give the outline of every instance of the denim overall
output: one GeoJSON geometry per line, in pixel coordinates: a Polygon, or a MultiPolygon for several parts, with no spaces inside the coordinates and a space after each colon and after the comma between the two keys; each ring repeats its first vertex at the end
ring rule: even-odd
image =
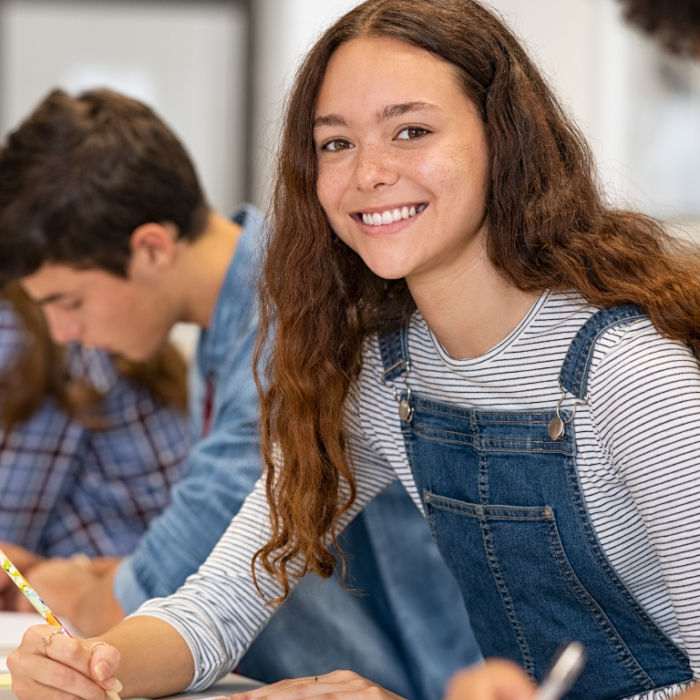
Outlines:
{"type": "MultiPolygon", "coordinates": [[[[578,479],[573,410],[560,409],[561,401],[549,411],[504,411],[472,410],[424,399],[410,391],[410,364],[407,327],[379,339],[386,383],[395,389],[407,455],[438,548],[461,588],[473,629],[485,657],[502,656],[519,663],[535,680],[542,680],[550,658],[564,641],[579,640],[585,647],[589,661],[568,697],[586,700],[624,698],[693,679],[687,655],[672,642],[643,609],[613,569],[595,535],[578,479]],[[563,435],[552,440],[547,427],[556,416],[563,421],[563,435]]],[[[639,308],[628,306],[600,310],[583,325],[570,345],[559,376],[561,390],[585,403],[589,370],[595,343],[606,330],[644,316],[639,308]]]]}

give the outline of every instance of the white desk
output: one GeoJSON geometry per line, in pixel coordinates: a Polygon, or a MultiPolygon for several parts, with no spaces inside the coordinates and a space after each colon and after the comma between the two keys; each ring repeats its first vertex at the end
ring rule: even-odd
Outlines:
{"type": "MultiPolygon", "coordinates": [[[[194,700],[204,698],[216,697],[218,695],[225,696],[250,690],[261,686],[261,683],[244,677],[231,674],[227,676],[214,686],[203,693],[197,694],[190,694],[173,696],[164,700],[194,700]]],[[[17,700],[16,697],[9,688],[0,688],[0,700],[17,700]]]]}

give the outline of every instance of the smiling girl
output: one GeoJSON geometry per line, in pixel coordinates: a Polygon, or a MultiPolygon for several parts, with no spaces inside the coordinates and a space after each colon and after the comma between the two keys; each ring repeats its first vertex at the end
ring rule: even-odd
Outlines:
{"type": "MultiPolygon", "coordinates": [[[[100,700],[118,675],[128,693],[157,695],[207,685],[231,668],[274,610],[264,600],[285,599],[298,577],[309,571],[329,577],[335,564],[329,547],[352,516],[398,477],[428,518],[440,550],[460,585],[483,653],[511,658],[539,681],[559,643],[575,637],[585,645],[589,660],[571,698],[669,697],[690,683],[700,670],[700,482],[700,377],[694,352],[700,351],[700,263],[677,246],[655,222],[639,214],[610,210],[596,184],[590,152],[518,42],[494,15],[472,0],[368,0],[327,31],[305,60],[291,95],[281,148],[268,251],[262,277],[263,327],[258,356],[266,361],[262,411],[267,479],[259,484],[199,574],[169,599],[151,602],[100,640],[79,641],[58,636],[43,644],[46,627],[32,629],[10,661],[18,697],[35,699],[75,697],[100,700]]],[[[392,698],[396,697],[347,671],[265,687],[248,697],[392,698]]]]}

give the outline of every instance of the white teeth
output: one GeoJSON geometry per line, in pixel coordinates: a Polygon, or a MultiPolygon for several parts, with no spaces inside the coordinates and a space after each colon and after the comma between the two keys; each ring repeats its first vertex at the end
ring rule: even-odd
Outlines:
{"type": "Polygon", "coordinates": [[[409,207],[405,205],[402,209],[396,208],[392,210],[387,210],[381,213],[375,213],[371,214],[367,213],[362,213],[362,221],[367,225],[372,225],[376,226],[388,224],[412,217],[421,212],[427,207],[427,204],[422,204],[417,207],[413,206],[409,207]]]}

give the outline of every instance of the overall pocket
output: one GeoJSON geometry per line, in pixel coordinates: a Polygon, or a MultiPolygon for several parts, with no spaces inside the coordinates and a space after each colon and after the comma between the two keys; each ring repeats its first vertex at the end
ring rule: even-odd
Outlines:
{"type": "Polygon", "coordinates": [[[599,697],[601,678],[597,669],[605,668],[605,685],[620,690],[620,698],[653,689],[655,684],[633,656],[603,608],[581,583],[562,544],[554,509],[547,505],[536,507],[476,504],[450,498],[425,490],[423,498],[432,533],[443,556],[460,584],[475,634],[485,656],[505,656],[521,664],[536,679],[542,679],[551,656],[563,641],[576,639],[583,643],[589,656],[587,666],[572,692],[582,698],[599,697]]]}

